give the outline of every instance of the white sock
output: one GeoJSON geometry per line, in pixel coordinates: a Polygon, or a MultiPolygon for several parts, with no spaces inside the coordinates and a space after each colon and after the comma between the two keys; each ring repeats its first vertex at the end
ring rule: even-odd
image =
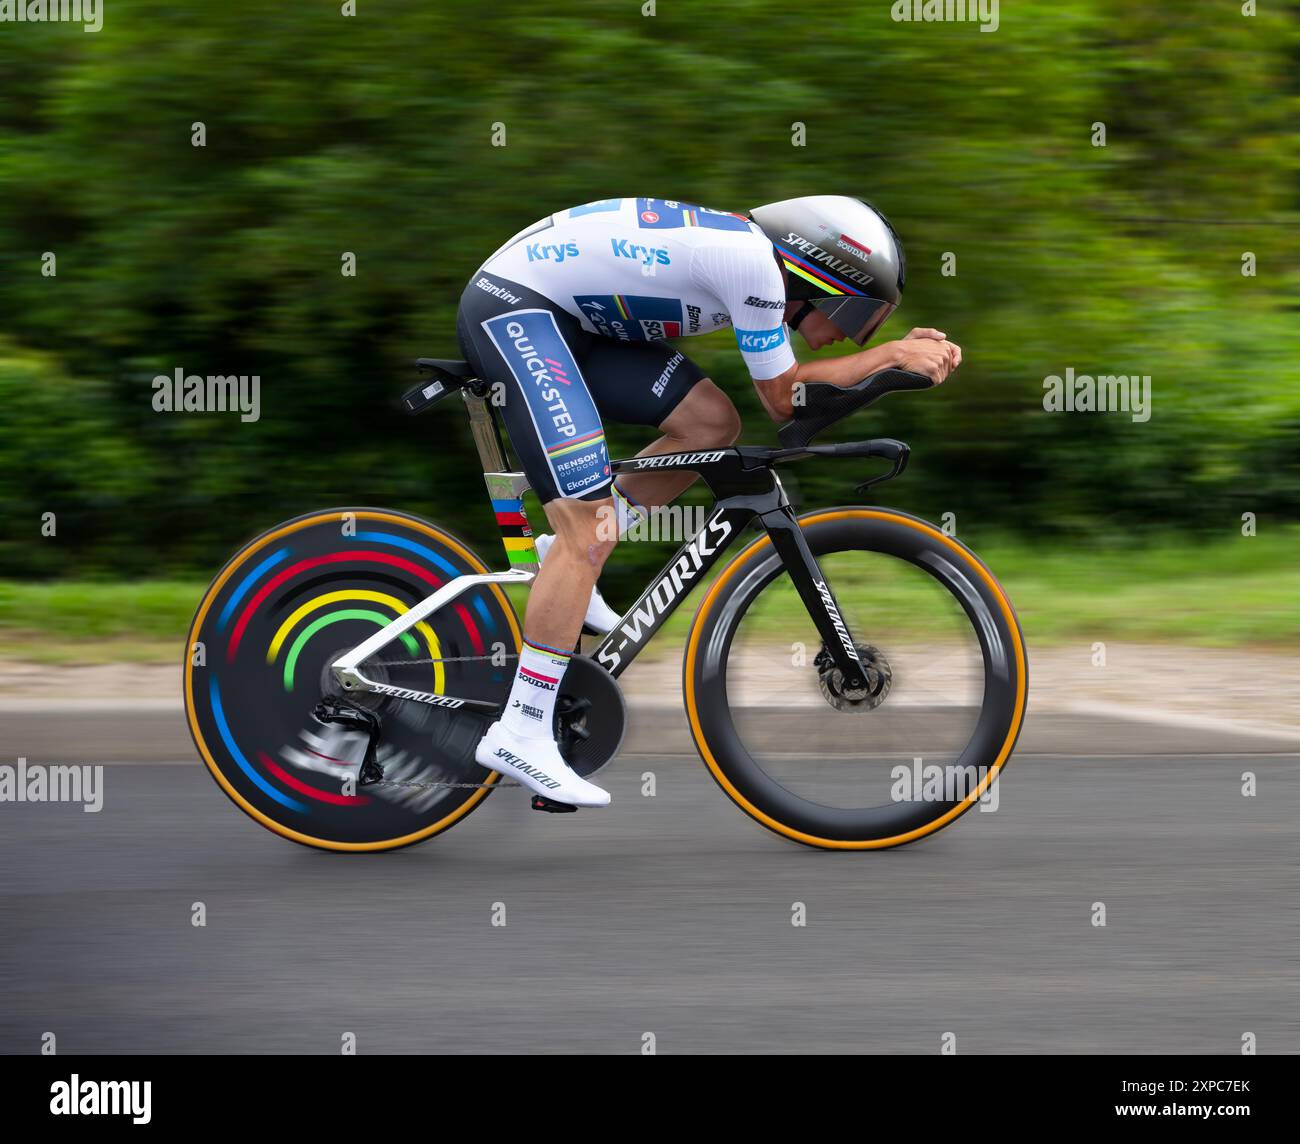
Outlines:
{"type": "Polygon", "coordinates": [[[552,738],[554,711],[559,686],[569,661],[570,655],[542,645],[534,645],[525,641],[521,649],[517,674],[501,721],[508,730],[520,736],[536,738],[552,738]]]}

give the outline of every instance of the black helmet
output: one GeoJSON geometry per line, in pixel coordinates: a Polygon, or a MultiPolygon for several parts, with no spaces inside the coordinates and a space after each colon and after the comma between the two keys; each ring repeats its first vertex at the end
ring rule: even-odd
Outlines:
{"type": "Polygon", "coordinates": [[[822,195],[789,199],[752,209],[751,217],[771,242],[787,276],[787,299],[803,299],[824,313],[843,333],[862,346],[897,308],[905,282],[905,259],[901,244],[889,221],[866,201],[844,196],[822,195]]]}

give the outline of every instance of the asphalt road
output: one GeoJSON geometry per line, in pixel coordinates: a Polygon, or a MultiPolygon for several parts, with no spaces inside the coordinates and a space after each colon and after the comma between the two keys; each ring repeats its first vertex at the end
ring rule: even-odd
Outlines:
{"type": "Polygon", "coordinates": [[[56,1033],[59,1052],[338,1052],[345,1032],[366,1052],[640,1052],[647,1032],[660,1052],[935,1052],[950,1031],[961,1053],[1034,1052],[1239,1053],[1243,1033],[1254,1032],[1260,1053],[1300,1052],[1296,815],[1300,792],[1300,756],[1077,758],[1020,756],[1007,769],[996,813],[973,812],[929,841],[888,853],[836,854],[805,850],[760,829],[727,802],[692,757],[624,757],[602,774],[615,794],[611,809],[555,817],[529,811],[522,791],[504,790],[442,838],[391,855],[349,856],[312,852],[271,835],[236,811],[198,764],[109,765],[101,814],[66,805],[0,804],[0,1052],[37,1052],[43,1032],[56,1033]],[[1241,773],[1258,773],[1259,797],[1241,797],[1241,773]],[[640,775],[656,772],[658,797],[640,796],[640,775]],[[206,904],[207,926],[191,926],[192,903],[206,904]],[[807,926],[791,925],[793,903],[806,903],[807,926]],[[1092,925],[1093,902],[1106,904],[1106,927],[1092,925]],[[507,925],[491,925],[496,902],[505,903],[507,925]]]}

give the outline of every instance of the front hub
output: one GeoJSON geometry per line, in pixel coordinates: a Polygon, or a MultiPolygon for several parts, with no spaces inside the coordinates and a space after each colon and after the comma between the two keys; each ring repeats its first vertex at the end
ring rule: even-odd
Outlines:
{"type": "Polygon", "coordinates": [[[836,710],[851,712],[861,712],[874,709],[884,702],[892,684],[892,670],[883,653],[875,646],[855,643],[861,665],[861,678],[855,681],[846,681],[844,674],[834,663],[828,650],[824,646],[814,661],[823,697],[836,710]]]}

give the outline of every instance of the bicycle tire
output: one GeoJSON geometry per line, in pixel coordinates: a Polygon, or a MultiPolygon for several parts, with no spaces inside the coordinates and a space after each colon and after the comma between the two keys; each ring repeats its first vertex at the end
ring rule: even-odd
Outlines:
{"type": "MultiPolygon", "coordinates": [[[[456,575],[489,571],[480,558],[454,534],[417,517],[383,508],[336,508],[309,513],[277,525],[245,544],[226,564],[203,595],[190,626],[183,666],[183,699],[190,733],[209,773],[232,802],[261,825],[284,838],[313,848],[350,852],[392,850],[429,839],[461,821],[484,801],[501,776],[471,763],[457,762],[486,727],[446,722],[475,717],[409,703],[397,729],[405,739],[402,766],[462,767],[452,775],[479,784],[475,789],[436,786],[422,810],[382,803],[363,787],[351,803],[310,774],[297,773],[274,755],[298,718],[319,698],[316,677],[324,677],[333,658],[456,575]],[[354,599],[364,600],[364,608],[333,608],[354,599]],[[275,633],[264,656],[258,654],[274,624],[275,633]],[[425,755],[424,728],[436,719],[425,755]],[[437,756],[437,736],[448,747],[437,756]]],[[[452,661],[458,651],[483,653],[490,639],[516,656],[523,641],[516,613],[499,584],[478,586],[409,634],[419,653],[440,651],[449,658],[430,667],[426,690],[441,691],[454,671],[463,676],[450,691],[464,696],[466,679],[486,693],[508,688],[512,667],[494,664],[490,675],[478,660],[452,661]]],[[[405,701],[364,698],[393,711],[405,701]]]]}
{"type": "Polygon", "coordinates": [[[896,556],[926,571],[955,595],[974,627],[985,659],[985,691],[979,723],[957,764],[987,767],[985,779],[963,799],[951,802],[911,802],[857,809],[829,808],[792,794],[773,780],[753,758],[738,735],[727,697],[727,657],[745,610],[784,569],[767,534],[747,546],[719,573],[701,602],[691,627],[683,663],[683,690],[693,740],[712,778],[737,806],[761,825],[795,842],[822,849],[849,850],[884,849],[915,842],[950,824],[972,807],[998,777],[1010,757],[1022,727],[1028,692],[1027,658],[1018,621],[1003,589],[973,552],[926,521],[892,509],[843,507],[808,512],[798,519],[813,555],[859,550],[896,556]],[[1006,655],[991,645],[996,640],[1006,655]]]}

